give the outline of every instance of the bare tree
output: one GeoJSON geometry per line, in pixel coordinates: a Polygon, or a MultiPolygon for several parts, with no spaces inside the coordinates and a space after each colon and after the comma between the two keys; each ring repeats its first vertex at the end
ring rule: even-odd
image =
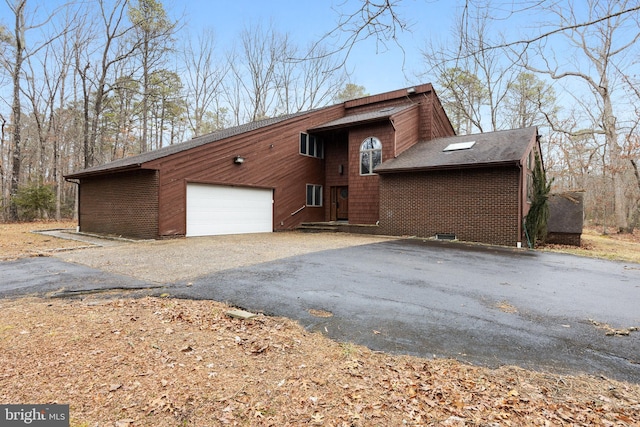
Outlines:
{"type": "MultiPolygon", "coordinates": [[[[39,44],[31,46],[29,50],[27,49],[26,38],[27,31],[43,27],[50,21],[51,16],[47,17],[38,23],[26,23],[27,9],[27,0],[16,0],[12,3],[6,0],[14,19],[13,33],[11,37],[3,33],[3,41],[8,42],[9,50],[13,50],[12,55],[3,55],[0,61],[11,77],[13,89],[11,107],[12,122],[11,171],[10,175],[9,196],[10,200],[16,197],[20,185],[23,143],[21,134],[23,125],[22,120],[22,106],[21,95],[23,91],[22,83],[24,70],[24,63],[32,56],[50,44],[52,40],[46,40],[39,44]]],[[[10,201],[9,205],[8,216],[10,220],[18,220],[17,206],[10,201]]]]}
{"type": "Polygon", "coordinates": [[[111,73],[115,64],[132,58],[139,48],[141,41],[136,38],[128,38],[135,28],[126,21],[127,0],[116,0],[113,4],[112,8],[108,9],[105,0],[99,0],[99,13],[98,22],[94,24],[102,34],[89,33],[79,39],[75,47],[76,51],[76,70],[81,78],[83,89],[85,130],[84,141],[84,166],[89,167],[93,165],[96,159],[96,147],[100,130],[100,123],[105,97],[112,89],[111,73]],[[99,62],[92,67],[94,48],[99,62]]]}
{"type": "Polygon", "coordinates": [[[183,50],[183,58],[185,65],[184,79],[186,88],[186,93],[188,101],[186,105],[189,128],[194,136],[202,135],[204,129],[211,131],[210,127],[205,126],[206,113],[215,114],[213,110],[216,100],[220,96],[223,80],[228,70],[219,65],[220,61],[216,57],[215,38],[212,30],[207,30],[197,36],[197,45],[194,46],[193,41],[189,38],[183,50]]]}
{"type": "Polygon", "coordinates": [[[348,76],[340,60],[328,55],[328,48],[322,45],[315,44],[310,50],[306,60],[302,61],[299,65],[300,81],[296,88],[296,98],[295,111],[302,111],[320,107],[329,103],[334,100],[335,95],[347,84],[348,76]]]}
{"type": "Polygon", "coordinates": [[[458,117],[462,123],[467,122],[464,131],[468,133],[475,129],[482,132],[488,129],[494,131],[500,127],[500,114],[510,86],[515,79],[518,72],[516,63],[507,58],[504,51],[486,49],[498,43],[498,39],[490,39],[488,35],[496,32],[492,27],[492,7],[489,3],[477,5],[471,11],[468,4],[454,26],[453,40],[439,43],[430,41],[422,53],[430,72],[436,76],[440,85],[446,90],[443,94],[445,103],[453,113],[453,117],[458,117]]]}
{"type": "MultiPolygon", "coordinates": [[[[407,4],[407,0],[360,0],[356,2],[341,2],[336,9],[338,23],[321,38],[320,42],[334,41],[335,49],[331,50],[329,54],[344,54],[343,64],[355,45],[362,41],[373,37],[379,46],[387,48],[389,43],[397,43],[399,48],[404,49],[398,43],[398,34],[407,31],[411,31],[413,24],[402,12],[401,7],[407,4]]],[[[525,52],[531,45],[568,30],[583,29],[593,26],[608,19],[620,17],[640,11],[640,5],[632,3],[625,3],[624,7],[603,15],[591,19],[577,20],[573,23],[554,26],[546,30],[534,35],[482,46],[481,50],[496,50],[512,49],[521,53],[525,52]]],[[[492,9],[492,15],[500,15],[493,19],[506,20],[515,15],[522,14],[533,15],[538,12],[538,8],[545,5],[545,0],[515,0],[508,4],[500,3],[498,7],[492,9]]],[[[467,10],[486,4],[486,0],[465,0],[462,4],[463,16],[463,21],[468,18],[467,10]]],[[[558,7],[560,2],[552,3],[558,7]]]]}
{"type": "MultiPolygon", "coordinates": [[[[13,40],[13,46],[14,54],[12,63],[7,64],[12,78],[13,86],[12,115],[13,119],[12,140],[12,166],[10,178],[10,200],[16,196],[18,191],[21,167],[21,116],[22,112],[20,95],[21,91],[21,79],[22,65],[24,61],[25,39],[26,24],[25,23],[25,16],[26,0],[16,0],[14,4],[7,3],[15,17],[13,40]]],[[[18,220],[18,214],[17,207],[14,203],[10,203],[9,208],[9,219],[14,220],[18,220]]]]}
{"type": "Polygon", "coordinates": [[[329,50],[317,50],[315,47],[309,50],[309,56],[305,58],[331,56],[340,56],[339,67],[344,66],[354,46],[360,42],[370,38],[375,38],[378,50],[384,50],[389,49],[388,43],[393,43],[404,52],[403,48],[398,42],[398,34],[410,30],[412,23],[398,12],[404,0],[360,0],[356,2],[342,2],[335,10],[339,17],[337,25],[329,31],[317,42],[317,46],[328,44],[336,47],[329,50]]]}
{"type": "Polygon", "coordinates": [[[278,111],[286,114],[308,110],[328,104],[343,87],[346,83],[348,76],[344,69],[334,57],[326,55],[327,49],[321,45],[315,44],[309,47],[316,52],[300,55],[301,49],[288,39],[283,46],[282,59],[277,65],[278,111]],[[294,59],[301,56],[307,58],[303,60],[294,59]]]}
{"type": "Polygon", "coordinates": [[[578,13],[573,3],[569,3],[568,8],[560,8],[552,5],[547,10],[560,22],[559,26],[570,29],[560,33],[572,47],[577,60],[569,64],[566,57],[571,57],[565,51],[559,56],[545,42],[535,46],[533,53],[527,55],[527,69],[558,81],[564,81],[582,85],[584,92],[573,91],[577,105],[584,105],[584,110],[591,118],[589,127],[579,130],[563,128],[551,119],[551,125],[556,129],[574,137],[590,135],[603,137],[608,155],[608,167],[613,180],[615,201],[614,208],[616,229],[621,232],[629,231],[630,225],[629,186],[629,182],[633,180],[631,164],[625,157],[623,148],[619,140],[621,122],[616,107],[616,92],[619,88],[617,70],[625,69],[628,64],[630,53],[640,38],[640,27],[638,23],[638,14],[620,12],[630,9],[630,1],[614,2],[589,0],[587,4],[588,20],[594,24],[587,26],[579,26],[578,13]],[[591,96],[591,102],[584,102],[585,96],[591,96]]]}
{"type": "Polygon", "coordinates": [[[271,26],[265,29],[260,25],[256,25],[243,30],[240,36],[240,45],[237,60],[230,61],[230,72],[243,96],[242,102],[246,104],[246,114],[250,122],[266,118],[272,114],[277,97],[276,86],[276,69],[278,62],[283,59],[282,53],[288,36],[277,33],[271,26]]]}

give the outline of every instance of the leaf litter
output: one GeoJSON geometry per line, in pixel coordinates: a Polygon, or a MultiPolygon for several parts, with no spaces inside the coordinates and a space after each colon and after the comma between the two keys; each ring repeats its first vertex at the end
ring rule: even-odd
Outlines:
{"type": "MultiPolygon", "coordinates": [[[[113,295],[103,294],[71,299],[35,299],[0,300],[0,401],[4,403],[69,403],[71,408],[71,426],[173,426],[177,425],[338,426],[436,425],[449,426],[566,426],[572,425],[640,426],[640,385],[600,377],[557,375],[506,366],[495,370],[467,365],[454,360],[432,360],[382,354],[351,343],[335,343],[319,333],[309,332],[291,320],[260,315],[248,321],[227,317],[228,306],[212,301],[191,301],[166,298],[120,299],[113,295]]],[[[5,260],[28,256],[45,256],[58,250],[74,248],[77,243],[29,233],[34,229],[68,228],[76,224],[44,222],[2,225],[0,236],[0,259],[5,260]]],[[[331,316],[330,312],[319,310],[309,313],[318,317],[331,316]]],[[[506,311],[513,306],[505,302],[497,307],[506,311]]]]}
{"type": "Polygon", "coordinates": [[[438,425],[449,426],[590,426],[640,426],[640,385],[587,376],[568,376],[529,371],[509,366],[493,370],[467,365],[454,360],[433,360],[383,354],[354,344],[333,342],[319,333],[311,333],[292,320],[261,315],[249,320],[234,319],[224,314],[231,308],[221,303],[164,298],[112,299],[90,296],[84,299],[44,299],[28,298],[0,301],[0,401],[8,403],[70,403],[71,426],[173,426],[177,425],[336,426],[438,425]]]}

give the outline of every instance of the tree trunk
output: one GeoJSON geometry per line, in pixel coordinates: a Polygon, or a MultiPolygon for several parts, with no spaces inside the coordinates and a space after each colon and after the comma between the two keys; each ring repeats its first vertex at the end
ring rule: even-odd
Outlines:
{"type": "Polygon", "coordinates": [[[143,88],[142,111],[142,127],[141,148],[141,152],[146,152],[148,149],[148,135],[147,131],[148,127],[148,108],[149,86],[149,67],[148,63],[149,47],[149,43],[147,39],[147,35],[145,33],[145,38],[143,46],[143,88]]]}
{"type": "Polygon", "coordinates": [[[10,186],[10,195],[11,201],[9,211],[9,219],[15,221],[18,219],[18,214],[17,207],[13,202],[13,198],[17,195],[21,169],[21,127],[20,76],[22,65],[24,59],[23,52],[24,48],[23,44],[24,40],[24,11],[26,4],[26,0],[20,0],[15,10],[15,63],[12,71],[13,87],[13,100],[12,104],[13,126],[12,172],[10,186]]]}
{"type": "Polygon", "coordinates": [[[603,101],[603,125],[606,143],[609,149],[610,163],[614,188],[614,214],[616,227],[618,232],[625,233],[629,231],[628,222],[628,201],[625,193],[627,180],[625,179],[626,171],[628,170],[626,162],[621,158],[621,148],[618,143],[618,136],[616,124],[616,118],[614,114],[610,95],[607,89],[608,79],[603,79],[600,89],[600,93],[603,101]]]}

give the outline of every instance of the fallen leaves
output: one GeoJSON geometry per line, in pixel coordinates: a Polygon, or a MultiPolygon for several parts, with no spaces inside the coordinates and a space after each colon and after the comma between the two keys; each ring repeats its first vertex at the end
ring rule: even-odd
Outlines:
{"type": "Polygon", "coordinates": [[[66,229],[70,228],[75,229],[78,223],[70,221],[39,221],[41,222],[19,223],[0,223],[0,260],[10,260],[23,257],[29,257],[47,255],[57,250],[82,247],[86,247],[86,243],[80,243],[76,241],[66,240],[54,238],[41,234],[31,233],[35,230],[60,229],[66,229]]]}
{"type": "Polygon", "coordinates": [[[589,322],[599,329],[603,330],[605,331],[605,335],[610,336],[629,336],[633,332],[640,330],[640,328],[635,326],[631,327],[623,328],[614,328],[609,325],[605,323],[599,322],[589,318],[589,322]]]}
{"type": "Polygon", "coordinates": [[[103,300],[90,298],[83,300],[0,300],[0,364],[0,402],[55,402],[71,404],[72,425],[140,426],[209,425],[305,425],[348,426],[388,425],[561,425],[595,425],[628,426],[640,424],[640,386],[602,379],[553,375],[509,367],[492,370],[465,365],[451,360],[431,360],[381,354],[350,343],[335,343],[318,334],[309,333],[290,320],[259,315],[249,321],[227,317],[228,307],[215,302],[152,298],[133,300],[103,300]]]}

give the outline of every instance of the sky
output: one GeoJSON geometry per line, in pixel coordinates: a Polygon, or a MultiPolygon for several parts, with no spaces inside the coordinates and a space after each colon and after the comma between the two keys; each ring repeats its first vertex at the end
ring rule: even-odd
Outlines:
{"type": "MultiPolygon", "coordinates": [[[[316,41],[337,27],[341,13],[352,13],[360,8],[364,0],[157,0],[162,3],[169,16],[184,25],[186,30],[193,36],[206,29],[214,32],[220,52],[227,51],[235,42],[242,30],[257,24],[265,26],[271,25],[281,33],[286,33],[302,47],[316,41]]],[[[447,40],[456,19],[461,13],[465,0],[397,0],[393,8],[409,26],[408,30],[397,33],[397,43],[378,44],[374,36],[356,43],[349,55],[346,63],[351,83],[364,86],[368,93],[375,94],[423,83],[434,83],[433,76],[425,75],[426,69],[422,53],[428,40],[447,40]]],[[[97,0],[27,0],[27,10],[35,10],[42,16],[48,16],[48,12],[72,2],[89,4],[97,0]]],[[[12,28],[11,14],[5,1],[0,1],[0,23],[12,28]]],[[[496,16],[500,14],[500,7],[495,10],[496,16]]],[[[43,18],[35,18],[36,22],[42,22],[43,18]]]]}
{"type": "MultiPolygon", "coordinates": [[[[354,11],[361,2],[357,0],[273,0],[269,1],[243,0],[193,0],[175,1],[164,0],[165,8],[175,18],[183,16],[189,31],[195,32],[207,28],[214,30],[219,47],[224,48],[232,44],[242,29],[257,23],[270,24],[281,32],[289,33],[296,42],[303,46],[318,39],[336,27],[340,17],[339,11],[354,11]]],[[[448,32],[455,13],[457,1],[447,0],[404,0],[398,8],[403,17],[412,22],[411,31],[400,33],[398,41],[402,49],[395,43],[390,43],[385,46],[377,46],[374,37],[358,43],[348,57],[347,68],[351,75],[351,82],[365,87],[366,91],[371,94],[379,93],[426,82],[424,77],[419,77],[415,74],[424,69],[421,51],[428,37],[448,32]]]]}
{"type": "MultiPolygon", "coordinates": [[[[242,30],[257,24],[270,25],[280,33],[287,33],[299,46],[304,47],[337,27],[341,13],[351,13],[358,9],[365,0],[160,0],[170,17],[184,24],[183,30],[195,36],[206,29],[214,32],[220,54],[229,50],[236,42],[242,30]]],[[[410,24],[409,30],[398,33],[398,44],[391,42],[385,46],[377,45],[375,37],[356,43],[346,61],[351,83],[363,86],[370,95],[425,83],[433,83],[437,93],[441,93],[434,76],[429,74],[422,53],[431,39],[440,44],[452,40],[450,36],[456,19],[461,13],[466,0],[398,0],[395,7],[400,16],[410,24]]],[[[537,25],[543,17],[524,13],[516,15],[509,14],[509,10],[516,5],[528,4],[527,1],[495,0],[492,4],[492,27],[509,32],[507,36],[511,41],[520,38],[522,33],[535,34],[544,30],[537,25]]],[[[27,0],[28,8],[37,8],[42,15],[71,1],[91,3],[97,0],[27,0]]],[[[565,86],[566,82],[548,82],[555,85],[559,101],[565,104],[575,102],[572,96],[584,89],[565,86]]],[[[564,38],[558,35],[548,40],[548,44],[558,53],[557,60],[571,62],[572,58],[563,53],[564,38]]],[[[5,1],[0,1],[0,22],[11,28],[11,14],[5,1]]],[[[585,5],[576,1],[580,18],[587,19],[585,5]]],[[[2,85],[4,91],[8,88],[6,80],[2,85]]]]}

